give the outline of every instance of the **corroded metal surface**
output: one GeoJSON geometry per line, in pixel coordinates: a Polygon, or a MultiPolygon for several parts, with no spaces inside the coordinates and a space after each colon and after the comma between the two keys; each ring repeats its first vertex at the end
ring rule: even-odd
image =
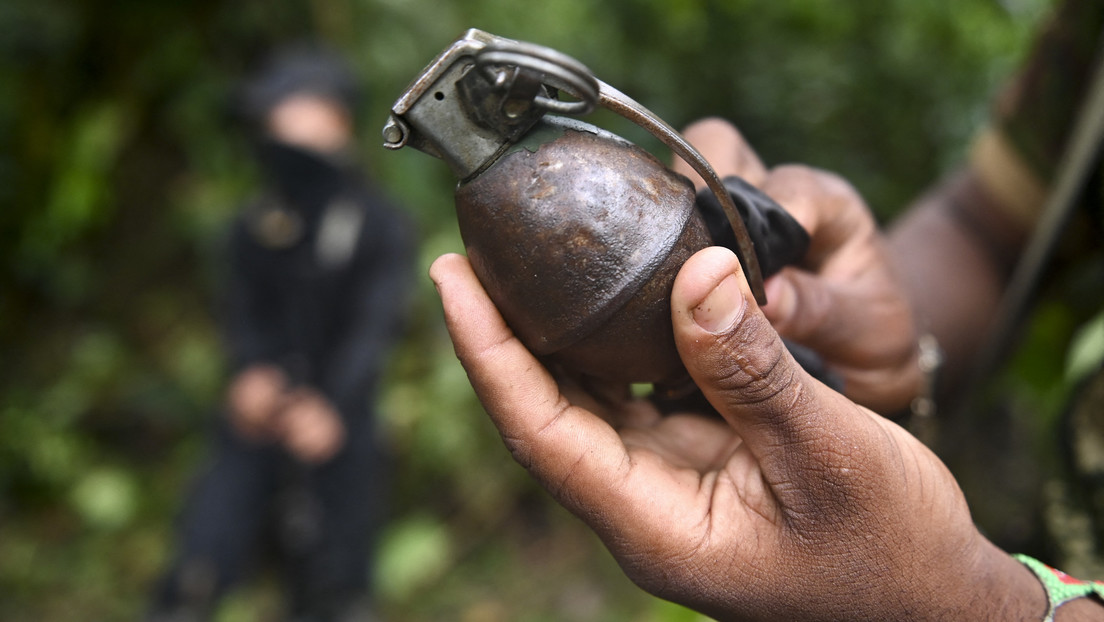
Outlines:
{"type": "Polygon", "coordinates": [[[646,382],[670,379],[682,370],[671,334],[669,296],[674,276],[688,256],[710,242],[694,206],[694,190],[685,178],[672,172],[649,153],[609,133],[581,123],[548,120],[529,134],[523,147],[502,157],[491,169],[456,190],[456,201],[459,225],[472,265],[488,293],[520,339],[537,355],[550,355],[578,370],[607,379],[646,382]]]}

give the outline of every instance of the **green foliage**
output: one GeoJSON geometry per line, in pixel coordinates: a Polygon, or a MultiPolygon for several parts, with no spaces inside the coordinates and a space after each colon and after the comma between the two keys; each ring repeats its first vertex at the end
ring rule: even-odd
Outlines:
{"type": "MultiPolygon", "coordinates": [[[[840,4],[797,0],[557,0],[521,4],[502,0],[444,3],[427,0],[195,0],[188,2],[9,0],[0,9],[0,254],[0,583],[2,620],[134,619],[168,549],[172,517],[202,446],[202,428],[223,384],[221,352],[211,318],[221,229],[254,180],[240,138],[226,122],[225,99],[236,78],[270,44],[313,34],[344,50],[370,87],[360,126],[366,162],[384,187],[413,213],[422,230],[421,273],[440,252],[462,250],[452,213],[451,176],[441,163],[414,152],[385,153],[378,134],[393,100],[422,67],[469,26],[567,51],[677,127],[707,114],[736,120],[768,162],[803,161],[835,169],[851,179],[885,219],[961,157],[996,85],[1014,64],[1046,3],[1041,0],[961,0],[953,4],[914,0],[840,4]]],[[[675,622],[701,617],[636,591],[585,528],[547,500],[511,460],[475,400],[444,333],[433,287],[421,278],[409,337],[395,355],[383,404],[384,426],[400,458],[395,517],[379,561],[384,604],[395,620],[632,620],[675,622]]],[[[271,590],[263,585],[229,601],[221,618],[245,621],[276,606],[271,590]]],[[[594,120],[653,149],[656,141],[622,120],[598,113],[594,120]]]]}
{"type": "Polygon", "coordinates": [[[379,579],[377,588],[382,597],[397,600],[407,600],[439,578],[452,564],[454,545],[447,526],[435,517],[411,515],[395,525],[392,530],[384,539],[385,546],[381,552],[377,563],[379,579]]]}
{"type": "Polygon", "coordinates": [[[1079,328],[1072,341],[1072,345],[1065,366],[1065,377],[1067,384],[1075,384],[1083,380],[1093,371],[1100,368],[1104,361],[1104,312],[1096,316],[1091,322],[1079,328]]]}

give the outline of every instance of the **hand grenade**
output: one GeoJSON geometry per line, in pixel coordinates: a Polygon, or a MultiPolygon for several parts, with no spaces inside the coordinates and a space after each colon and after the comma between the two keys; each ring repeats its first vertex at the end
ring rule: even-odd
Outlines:
{"type": "Polygon", "coordinates": [[[460,231],[473,270],[517,337],[536,355],[571,372],[612,382],[678,384],[687,378],[673,341],[669,298],[675,274],[692,253],[714,243],[695,203],[694,186],[648,152],[617,135],[573,118],[601,104],[642,126],[677,153],[707,181],[734,234],[736,250],[757,299],[764,301],[759,262],[732,197],[705,159],[674,130],[630,98],[597,79],[582,64],[552,49],[507,39],[472,29],[439,55],[396,102],[382,134],[388,149],[410,146],[446,161],[459,180],[454,197],[460,231]],[[573,99],[559,100],[561,91],[573,99]]]}

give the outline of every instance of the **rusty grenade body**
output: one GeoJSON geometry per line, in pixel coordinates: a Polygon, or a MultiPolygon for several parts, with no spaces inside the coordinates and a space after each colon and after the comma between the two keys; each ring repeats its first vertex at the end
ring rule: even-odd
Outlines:
{"type": "Polygon", "coordinates": [[[476,177],[458,186],[455,197],[459,226],[472,268],[516,335],[532,352],[587,375],[623,382],[670,382],[685,376],[672,336],[669,297],[675,274],[691,254],[709,245],[710,237],[694,206],[694,190],[688,179],[671,171],[648,152],[608,132],[571,120],[553,117],[540,121],[512,151],[476,177]]]}
{"type": "MultiPolygon", "coordinates": [[[[616,382],[676,384],[687,378],[673,340],[669,297],[676,273],[692,254],[713,242],[697,208],[693,185],[645,150],[612,133],[572,118],[547,113],[578,114],[597,102],[639,122],[663,140],[678,134],[630,99],[595,78],[578,62],[547,48],[504,39],[473,29],[438,56],[397,101],[384,131],[385,146],[395,149],[408,145],[445,160],[460,180],[454,195],[459,227],[473,270],[515,334],[535,354],[570,371],[616,382]],[[557,100],[561,88],[579,101],[557,100]]],[[[678,136],[670,146],[724,193],[719,180],[697,152],[678,136]]],[[[740,258],[753,269],[750,280],[761,288],[757,262],[747,247],[740,258]]],[[[733,224],[746,239],[742,222],[733,224]]]]}

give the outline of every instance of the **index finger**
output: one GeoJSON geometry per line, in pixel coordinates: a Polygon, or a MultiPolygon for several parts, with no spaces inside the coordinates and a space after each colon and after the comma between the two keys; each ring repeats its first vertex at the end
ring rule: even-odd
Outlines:
{"type": "MultiPolygon", "coordinates": [[[[735,126],[722,119],[713,117],[700,120],[686,127],[683,131],[684,138],[699,151],[721,178],[734,175],[742,178],[757,188],[766,179],[766,169],[758,156],[735,126]]],[[[698,190],[706,187],[705,181],[686,163],[679,158],[672,165],[673,170],[689,178],[698,190]]]]}
{"type": "Polygon", "coordinates": [[[810,236],[810,246],[805,258],[805,267],[818,271],[832,259],[840,256],[839,252],[851,249],[860,250],[877,229],[872,215],[858,192],[845,180],[831,173],[803,165],[782,165],[767,173],[760,189],[776,201],[799,222],[810,236]]]}

